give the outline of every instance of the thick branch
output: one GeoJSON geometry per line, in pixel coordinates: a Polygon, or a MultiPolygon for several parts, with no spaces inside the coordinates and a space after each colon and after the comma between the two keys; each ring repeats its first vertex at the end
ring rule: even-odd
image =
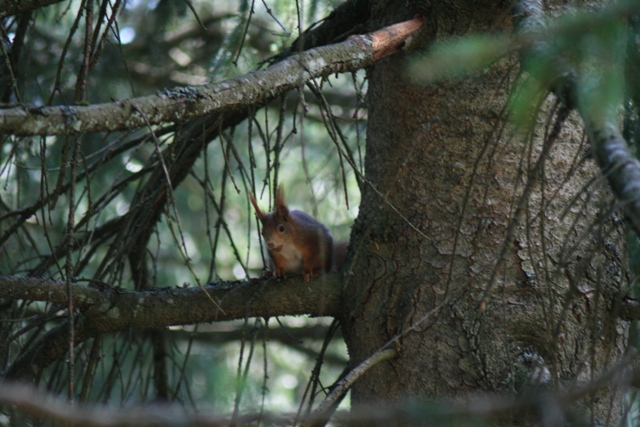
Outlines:
{"type": "MultiPolygon", "coordinates": [[[[204,286],[208,294],[218,302],[223,311],[219,311],[199,287],[171,288],[148,291],[135,291],[82,286],[76,283],[72,284],[73,303],[84,315],[94,333],[112,332],[132,328],[152,328],[205,322],[230,320],[248,317],[271,317],[285,315],[338,316],[341,300],[341,282],[338,274],[329,274],[315,280],[305,285],[299,276],[280,281],[261,279],[254,279],[248,282],[226,282],[204,286]]],[[[67,301],[66,284],[62,281],[4,276],[0,276],[0,298],[63,303],[67,301]]]]}
{"type": "Polygon", "coordinates": [[[182,121],[206,115],[229,111],[241,110],[300,86],[311,79],[337,73],[352,71],[371,65],[375,60],[396,50],[403,44],[403,39],[422,25],[422,19],[416,19],[392,26],[372,34],[356,36],[342,43],[318,48],[291,57],[265,69],[219,83],[197,87],[181,87],[161,92],[155,95],[135,98],[118,102],[86,106],[22,107],[0,109],[0,133],[18,135],[54,135],[123,130],[167,122],[182,121]]]}
{"type": "MultiPolygon", "coordinates": [[[[217,301],[224,312],[220,311],[200,288],[170,288],[148,291],[133,291],[82,286],[76,283],[72,284],[73,305],[81,312],[76,322],[74,338],[76,345],[100,334],[131,329],[152,328],[253,317],[272,317],[282,315],[336,316],[341,308],[342,283],[338,274],[328,274],[306,285],[300,276],[280,281],[255,279],[248,282],[228,282],[205,286],[206,291],[217,301]]],[[[29,350],[21,354],[5,372],[5,378],[31,380],[38,377],[39,373],[67,351],[68,326],[64,323],[50,331],[29,350]]],[[[0,299],[17,299],[62,303],[67,301],[66,282],[42,279],[0,276],[0,299]]]]}
{"type": "Polygon", "coordinates": [[[20,13],[32,11],[52,4],[61,2],[63,0],[0,0],[0,18],[2,18],[20,13]]]}

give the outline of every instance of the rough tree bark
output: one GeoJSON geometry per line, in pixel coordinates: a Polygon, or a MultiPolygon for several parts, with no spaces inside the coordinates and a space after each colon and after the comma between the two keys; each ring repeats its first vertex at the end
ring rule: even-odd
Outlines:
{"type": "MultiPolygon", "coordinates": [[[[423,86],[410,83],[405,61],[396,56],[376,63],[369,70],[366,176],[359,216],[352,232],[352,258],[345,285],[346,310],[341,320],[353,367],[392,340],[398,356],[371,369],[352,388],[352,407],[422,398],[469,397],[471,393],[521,391],[530,387],[553,384],[562,389],[593,378],[623,353],[626,326],[611,313],[615,292],[624,277],[617,250],[625,239],[613,216],[606,213],[612,200],[600,183],[581,192],[586,183],[599,174],[588,154],[579,119],[562,108],[542,115],[530,139],[503,127],[507,95],[517,76],[516,61],[504,59],[477,75],[423,86]],[[545,132],[545,116],[550,117],[549,131],[545,132]]],[[[443,33],[511,29],[509,5],[500,1],[432,2],[422,38],[427,44],[443,33]]],[[[611,421],[617,404],[605,393],[593,397],[577,415],[611,421]]],[[[391,1],[373,1],[372,25],[382,25],[410,13],[391,1]]],[[[527,424],[527,417],[512,414],[501,419],[510,425],[527,424]]],[[[554,102],[548,99],[546,112],[554,102]]]]}
{"type": "MultiPolygon", "coordinates": [[[[465,399],[471,393],[516,392],[548,385],[562,389],[589,381],[622,355],[627,325],[616,318],[616,296],[624,293],[623,236],[604,180],[591,181],[600,174],[589,156],[580,120],[549,97],[531,134],[514,132],[506,122],[505,104],[518,78],[517,59],[503,59],[478,75],[422,86],[412,83],[402,55],[381,60],[369,69],[369,118],[366,166],[360,215],[353,229],[350,261],[341,295],[335,276],[313,289],[314,296],[302,289],[290,295],[282,309],[288,314],[303,313],[337,316],[341,321],[353,368],[387,345],[393,349],[353,384],[352,401],[356,411],[366,405],[435,397],[465,399]]],[[[174,312],[175,318],[159,318],[157,305],[203,297],[199,290],[166,290],[153,293],[119,292],[89,288],[74,294],[84,319],[76,325],[75,340],[80,341],[105,332],[220,319],[206,300],[191,304],[189,313],[174,312]],[[117,309],[126,315],[109,318],[117,309]]],[[[410,10],[405,2],[379,0],[371,1],[370,31],[411,18],[416,11],[424,15],[428,25],[412,44],[416,51],[442,36],[477,31],[510,30],[508,2],[496,0],[420,2],[410,10]]],[[[51,341],[65,344],[66,328],[53,329],[6,374],[13,378],[32,378],[66,351],[66,347],[50,348],[51,341]]],[[[209,289],[240,302],[253,301],[252,313],[245,313],[245,305],[224,306],[226,318],[273,315],[270,292],[286,292],[286,282],[255,295],[247,288],[209,289]]],[[[607,392],[591,396],[577,415],[608,421],[615,416],[616,400],[607,392]]],[[[48,280],[46,289],[29,288],[21,295],[36,300],[67,301],[48,280]]],[[[160,167],[149,187],[164,205],[167,194],[160,167]]],[[[185,154],[190,166],[200,152],[200,146],[186,150],[193,139],[185,139],[185,154]]],[[[501,420],[511,425],[525,424],[531,419],[510,413],[501,420]]],[[[180,182],[191,166],[177,171],[173,184],[180,182]]],[[[13,281],[6,279],[0,284],[14,294],[13,281]]],[[[573,416],[562,406],[563,417],[573,416]]],[[[350,3],[370,7],[366,1],[350,3]]]]}

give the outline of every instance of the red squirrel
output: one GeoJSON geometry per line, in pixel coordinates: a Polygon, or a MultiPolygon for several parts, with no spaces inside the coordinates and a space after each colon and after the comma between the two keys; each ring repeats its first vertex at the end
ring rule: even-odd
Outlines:
{"type": "Polygon", "coordinates": [[[318,277],[326,272],[339,270],[344,262],[347,248],[346,244],[339,244],[334,247],[333,239],[327,227],[303,211],[297,210],[290,210],[286,204],[283,190],[278,188],[276,194],[275,208],[273,212],[265,213],[260,209],[253,194],[249,194],[251,202],[262,225],[262,235],[267,245],[274,277],[284,277],[288,273],[303,274],[304,281],[308,283],[311,277],[318,277]]]}

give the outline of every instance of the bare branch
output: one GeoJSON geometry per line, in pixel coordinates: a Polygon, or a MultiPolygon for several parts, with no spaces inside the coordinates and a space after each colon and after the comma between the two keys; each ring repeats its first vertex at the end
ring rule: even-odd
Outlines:
{"type": "MultiPolygon", "coordinates": [[[[372,421],[378,424],[397,420],[401,417],[408,419],[415,417],[423,421],[426,414],[441,420],[466,419],[478,421],[487,417],[518,413],[528,409],[547,410],[550,402],[556,402],[562,407],[566,407],[603,388],[624,386],[637,381],[640,374],[637,370],[629,373],[628,369],[636,361],[638,353],[630,352],[616,364],[596,378],[584,385],[564,394],[546,393],[524,395],[518,397],[495,394],[491,396],[471,396],[463,402],[437,401],[406,399],[394,403],[371,406],[365,405],[340,417],[340,421],[372,421]]],[[[170,405],[156,405],[126,408],[93,407],[80,405],[73,407],[60,398],[23,384],[0,383],[0,403],[12,405],[21,412],[53,421],[89,426],[110,426],[143,425],[166,426],[189,425],[212,426],[229,425],[231,421],[230,417],[211,414],[204,411],[188,412],[170,405]]],[[[294,416],[289,414],[252,413],[238,416],[235,420],[237,425],[245,425],[259,420],[266,424],[281,425],[290,425],[294,416]]],[[[310,425],[322,421],[323,417],[316,411],[303,421],[310,425]]],[[[378,353],[367,360],[374,358],[380,361],[393,356],[389,349],[378,353]]]]}
{"type": "MultiPolygon", "coordinates": [[[[311,346],[306,345],[303,341],[315,341],[324,339],[329,329],[326,325],[317,324],[313,326],[292,327],[287,325],[277,328],[270,328],[268,334],[269,343],[277,342],[307,356],[311,359],[318,358],[318,352],[311,346]]],[[[168,333],[174,341],[182,341],[192,340],[202,345],[216,346],[241,341],[246,335],[246,330],[223,323],[216,323],[209,325],[200,325],[195,333],[189,329],[171,329],[168,333]]],[[[344,356],[333,353],[324,353],[323,358],[324,362],[342,367],[349,362],[344,356]]],[[[333,337],[343,339],[340,328],[333,337]]]]}
{"type": "MultiPolygon", "coordinates": [[[[35,388],[17,383],[12,384],[2,383],[0,387],[0,402],[13,405],[21,411],[36,417],[68,424],[73,424],[87,426],[128,426],[139,425],[172,426],[194,425],[205,426],[228,426],[231,420],[227,417],[204,413],[190,413],[170,405],[158,405],[148,406],[143,409],[136,407],[126,409],[118,408],[80,406],[74,407],[61,399],[51,394],[42,392],[35,388]]],[[[277,417],[266,414],[250,414],[238,418],[238,424],[241,425],[260,420],[275,422],[286,419],[285,417],[277,417]]]]}
{"type": "Polygon", "coordinates": [[[52,4],[61,2],[63,0],[0,0],[0,18],[2,18],[13,15],[26,12],[32,11],[52,4]]]}
{"type": "MultiPolygon", "coordinates": [[[[338,274],[327,274],[308,284],[303,284],[299,276],[280,281],[269,279],[254,279],[248,282],[224,282],[205,286],[206,291],[220,304],[225,313],[217,309],[200,288],[189,287],[179,288],[168,288],[150,291],[135,291],[98,287],[88,287],[75,283],[71,283],[73,303],[83,314],[94,333],[113,332],[131,328],[151,328],[254,317],[270,317],[286,315],[338,316],[341,302],[341,280],[338,274]]],[[[0,276],[0,298],[67,303],[67,291],[65,281],[0,276]]]]}
{"type": "Polygon", "coordinates": [[[371,368],[382,361],[394,358],[397,354],[395,349],[388,348],[376,352],[347,374],[335,387],[318,406],[312,414],[311,419],[302,426],[306,427],[312,427],[324,425],[328,419],[332,410],[353,384],[359,378],[371,368]]]}
{"type": "Polygon", "coordinates": [[[272,98],[304,84],[307,80],[332,74],[357,70],[370,65],[376,60],[391,53],[399,48],[406,37],[422,25],[422,19],[416,19],[392,26],[372,34],[357,36],[339,44],[317,48],[291,57],[262,70],[234,79],[215,84],[198,87],[182,87],[163,91],[158,94],[115,102],[88,106],[20,107],[0,109],[0,133],[18,135],[58,135],[130,129],[167,122],[181,121],[225,111],[237,111],[272,98]]]}
{"type": "MultiPolygon", "coordinates": [[[[248,317],[270,317],[285,315],[337,316],[341,309],[342,295],[342,285],[339,274],[327,274],[305,285],[299,276],[280,281],[255,279],[248,282],[227,282],[204,286],[206,291],[217,301],[224,311],[219,311],[200,288],[168,288],[150,291],[133,291],[101,287],[88,287],[75,283],[71,284],[73,304],[81,313],[75,325],[74,341],[76,345],[100,334],[130,329],[155,328],[204,322],[231,320],[248,317]]],[[[51,330],[31,348],[19,356],[5,372],[5,378],[27,380],[37,378],[39,373],[68,351],[68,322],[64,323],[51,330]]],[[[65,282],[45,279],[0,276],[0,299],[19,299],[65,303],[67,299],[67,290],[65,282]]]]}

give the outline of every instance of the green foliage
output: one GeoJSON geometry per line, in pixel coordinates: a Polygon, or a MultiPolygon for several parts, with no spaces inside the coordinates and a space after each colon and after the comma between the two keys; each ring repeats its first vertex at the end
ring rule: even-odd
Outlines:
{"type": "Polygon", "coordinates": [[[510,104],[511,116],[517,127],[529,129],[538,107],[548,90],[555,90],[558,95],[571,97],[570,103],[578,102],[581,109],[589,111],[591,116],[607,119],[618,113],[617,108],[622,104],[628,83],[625,78],[625,68],[638,66],[636,60],[626,54],[628,17],[639,9],[638,2],[617,2],[603,9],[592,11],[581,10],[565,14],[549,22],[531,24],[527,22],[520,24],[522,32],[513,38],[503,35],[474,35],[436,43],[426,56],[412,61],[410,71],[417,81],[427,83],[443,79],[462,77],[470,73],[477,73],[507,54],[518,53],[521,57],[521,79],[510,104]],[[571,88],[556,86],[566,84],[563,78],[568,76],[575,79],[576,86],[571,88]],[[578,92],[572,93],[575,88],[578,92]]]}

